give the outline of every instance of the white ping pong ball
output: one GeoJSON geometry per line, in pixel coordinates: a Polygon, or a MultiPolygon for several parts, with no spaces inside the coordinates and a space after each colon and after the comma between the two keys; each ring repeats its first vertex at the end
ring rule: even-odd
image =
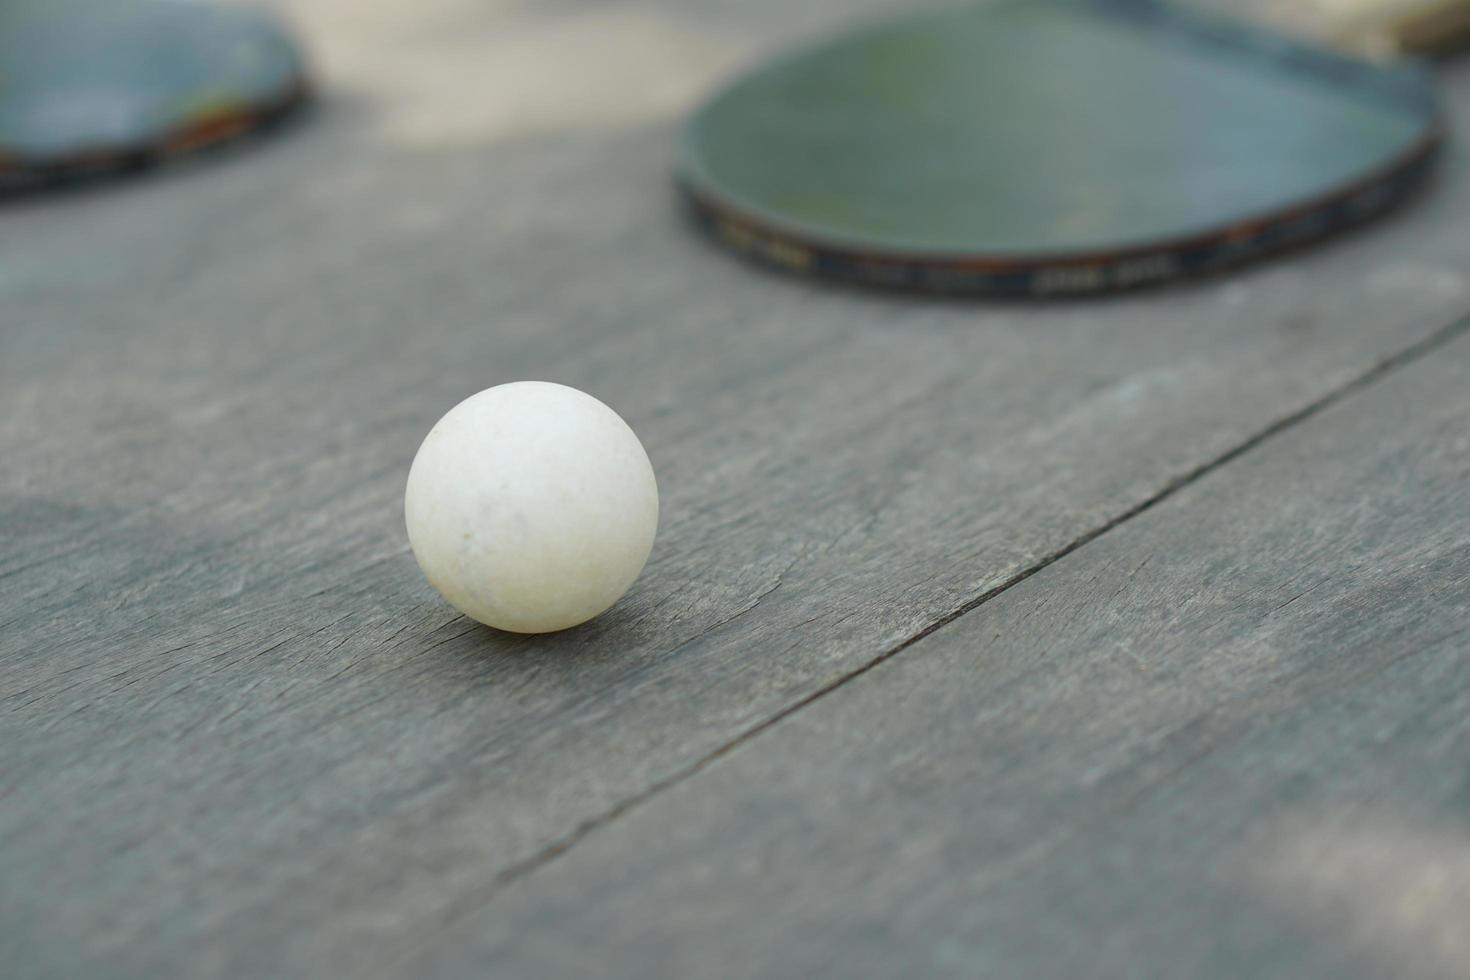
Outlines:
{"type": "Polygon", "coordinates": [[[543,382],[517,382],[480,391],[451,409],[427,434],[412,464],[405,494],[405,519],[413,554],[431,585],[460,612],[492,627],[518,633],[545,633],[576,626],[607,610],[630,588],[647,561],[658,526],[657,484],[648,456],[631,428],[605,404],[574,388],[543,382]]]}

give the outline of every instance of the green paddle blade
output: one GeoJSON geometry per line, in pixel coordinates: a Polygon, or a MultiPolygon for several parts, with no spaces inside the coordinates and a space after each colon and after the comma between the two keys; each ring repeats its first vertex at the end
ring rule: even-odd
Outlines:
{"type": "Polygon", "coordinates": [[[678,177],[698,216],[723,242],[757,258],[821,275],[901,286],[1020,293],[1114,289],[1229,264],[1319,235],[1384,209],[1420,177],[1442,132],[1428,75],[1418,67],[1368,62],[1303,46],[1232,24],[1140,0],[996,0],[990,3],[926,12],[869,29],[778,61],[738,81],[696,112],[684,134],[678,177]]]}

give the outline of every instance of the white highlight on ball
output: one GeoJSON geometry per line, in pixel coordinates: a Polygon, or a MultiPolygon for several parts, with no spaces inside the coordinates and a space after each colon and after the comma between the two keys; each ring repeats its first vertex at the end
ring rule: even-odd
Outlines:
{"type": "Polygon", "coordinates": [[[412,464],[405,495],[405,518],[412,551],[429,582],[460,612],[492,627],[517,633],[545,633],[576,626],[607,610],[629,589],[647,561],[658,526],[658,493],[652,466],[637,436],[617,414],[592,396],[566,386],[543,382],[516,382],[481,391],[452,408],[428,433],[412,464]]]}

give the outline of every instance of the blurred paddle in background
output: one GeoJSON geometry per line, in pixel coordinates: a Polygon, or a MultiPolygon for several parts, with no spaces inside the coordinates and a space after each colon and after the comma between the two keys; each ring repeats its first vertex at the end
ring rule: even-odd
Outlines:
{"type": "Polygon", "coordinates": [[[0,4],[0,190],[30,189],[78,178],[127,171],[231,141],[277,122],[302,104],[309,90],[302,51],[285,28],[264,12],[241,7],[170,0],[6,0],[0,4]]]}
{"type": "Polygon", "coordinates": [[[1094,293],[1135,287],[1232,266],[1327,236],[1385,212],[1423,183],[1446,129],[1428,70],[1388,53],[1442,46],[1463,35],[1465,3],[1320,3],[1285,16],[1273,4],[1275,28],[1152,0],[992,0],[906,15],[778,59],[737,80],[694,113],[684,132],[676,178],[695,218],[719,243],[762,263],[818,277],[876,286],[1017,296],[1094,293]]]}

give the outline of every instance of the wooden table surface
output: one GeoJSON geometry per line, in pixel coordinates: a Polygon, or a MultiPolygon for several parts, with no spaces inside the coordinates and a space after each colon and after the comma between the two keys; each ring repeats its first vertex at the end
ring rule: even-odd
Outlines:
{"type": "MultiPolygon", "coordinates": [[[[129,184],[10,203],[0,211],[0,977],[39,978],[1092,977],[1462,978],[1470,974],[1470,195],[1467,159],[1452,148],[1431,192],[1385,225],[1238,275],[1104,301],[1030,305],[921,300],[818,287],[733,263],[690,235],[666,179],[676,121],[705,90],[770,51],[901,4],[901,0],[292,2],[287,9],[315,50],[325,93],[314,115],[285,138],[129,184]],[[604,618],[562,635],[516,639],[459,617],[428,588],[407,549],[400,504],[410,458],[433,421],[474,390],[526,377],[564,381],[612,404],[644,439],[660,478],[664,521],[650,566],[629,596],[604,618]]],[[[1446,67],[1443,79],[1455,121],[1470,125],[1470,68],[1446,67]]]]}

